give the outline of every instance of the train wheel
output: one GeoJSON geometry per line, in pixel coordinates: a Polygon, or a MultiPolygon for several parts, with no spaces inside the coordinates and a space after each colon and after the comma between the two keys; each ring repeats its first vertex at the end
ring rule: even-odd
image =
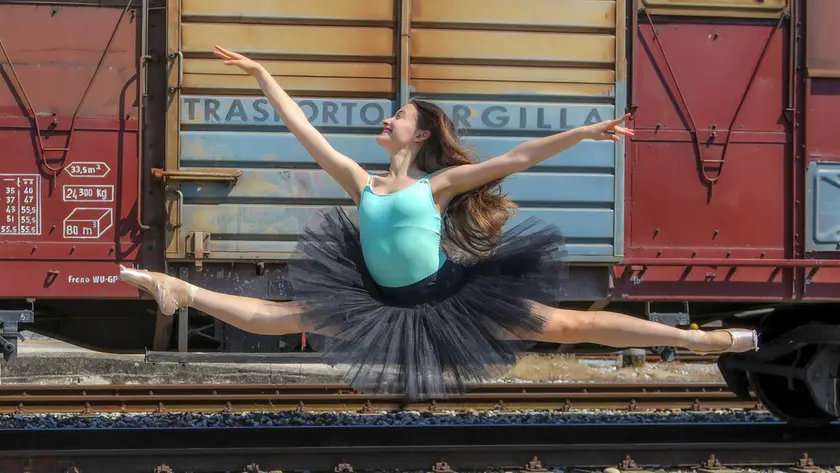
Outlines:
{"type": "MultiPolygon", "coordinates": [[[[746,372],[747,377],[754,393],[768,411],[791,425],[810,427],[825,425],[839,419],[820,408],[815,398],[832,397],[836,403],[837,392],[832,390],[829,385],[813,387],[816,393],[811,393],[811,388],[803,379],[792,379],[780,373],[773,374],[746,372]]],[[[836,372],[840,365],[836,362],[835,347],[815,344],[804,346],[799,350],[772,361],[775,366],[783,367],[786,371],[822,368],[836,372]]],[[[759,328],[763,342],[770,342],[802,324],[802,320],[796,321],[789,315],[776,314],[765,319],[759,328]]],[[[831,325],[819,319],[812,319],[809,323],[831,325]]],[[[827,373],[819,372],[819,377],[827,373]]]]}
{"type": "Polygon", "coordinates": [[[828,414],[817,406],[806,385],[802,381],[793,380],[793,390],[789,389],[788,380],[782,377],[753,373],[749,373],[748,376],[757,397],[768,411],[782,420],[792,425],[807,427],[815,427],[825,425],[837,420],[837,417],[828,414]]]}

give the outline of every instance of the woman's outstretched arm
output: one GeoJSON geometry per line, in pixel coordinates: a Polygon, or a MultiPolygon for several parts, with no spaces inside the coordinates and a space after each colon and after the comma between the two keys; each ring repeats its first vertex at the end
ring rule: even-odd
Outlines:
{"type": "Polygon", "coordinates": [[[214,54],[224,60],[224,64],[238,67],[256,79],[261,89],[284,123],[318,164],[322,168],[346,190],[358,205],[361,190],[366,183],[368,174],[360,165],[350,158],[335,150],[323,136],[309,121],[302,110],[261,65],[242,55],[225,49],[217,45],[214,54]]]}
{"type": "Polygon", "coordinates": [[[620,135],[634,136],[632,130],[619,126],[631,115],[627,114],[619,119],[609,120],[596,124],[583,126],[556,134],[527,141],[518,145],[505,154],[477,164],[456,166],[444,170],[434,177],[435,194],[457,195],[512,174],[524,171],[547,159],[568,149],[585,139],[621,141],[620,135]]]}

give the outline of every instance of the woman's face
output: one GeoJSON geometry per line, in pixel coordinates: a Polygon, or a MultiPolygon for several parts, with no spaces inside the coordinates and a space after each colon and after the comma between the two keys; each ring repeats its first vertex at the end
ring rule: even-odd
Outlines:
{"type": "Polygon", "coordinates": [[[400,108],[394,116],[383,120],[383,132],[376,138],[379,145],[394,151],[407,148],[415,144],[419,146],[428,137],[428,133],[418,129],[417,125],[418,121],[418,109],[412,103],[400,108]]]}

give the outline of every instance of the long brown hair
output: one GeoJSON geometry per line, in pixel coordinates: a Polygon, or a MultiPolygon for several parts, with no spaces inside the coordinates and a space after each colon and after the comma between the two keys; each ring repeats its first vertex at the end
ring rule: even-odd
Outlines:
{"type": "MultiPolygon", "coordinates": [[[[444,220],[445,235],[451,244],[473,256],[480,258],[493,250],[507,220],[517,207],[501,190],[501,178],[455,197],[448,206],[444,220]]],[[[425,172],[432,173],[446,167],[477,163],[477,157],[460,144],[458,131],[452,120],[437,106],[428,102],[417,100],[410,100],[418,111],[417,128],[431,132],[430,136],[418,152],[416,162],[419,168],[425,172]]],[[[445,248],[450,252],[453,248],[445,248]]]]}

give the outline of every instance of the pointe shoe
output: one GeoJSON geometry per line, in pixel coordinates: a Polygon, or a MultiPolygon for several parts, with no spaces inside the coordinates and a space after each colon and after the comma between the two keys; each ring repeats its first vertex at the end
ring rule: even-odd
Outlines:
{"type": "Polygon", "coordinates": [[[133,285],[146,291],[154,297],[158,305],[161,312],[165,315],[173,315],[175,311],[184,306],[188,306],[188,295],[185,287],[182,287],[178,284],[184,282],[161,273],[147,271],[127,268],[120,264],[120,270],[119,279],[133,285]]]}
{"type": "Polygon", "coordinates": [[[727,353],[738,353],[756,350],[758,350],[758,332],[754,330],[742,329],[723,329],[710,332],[712,333],[724,331],[729,334],[732,340],[730,346],[726,349],[722,351],[697,353],[701,355],[727,353]]]}

